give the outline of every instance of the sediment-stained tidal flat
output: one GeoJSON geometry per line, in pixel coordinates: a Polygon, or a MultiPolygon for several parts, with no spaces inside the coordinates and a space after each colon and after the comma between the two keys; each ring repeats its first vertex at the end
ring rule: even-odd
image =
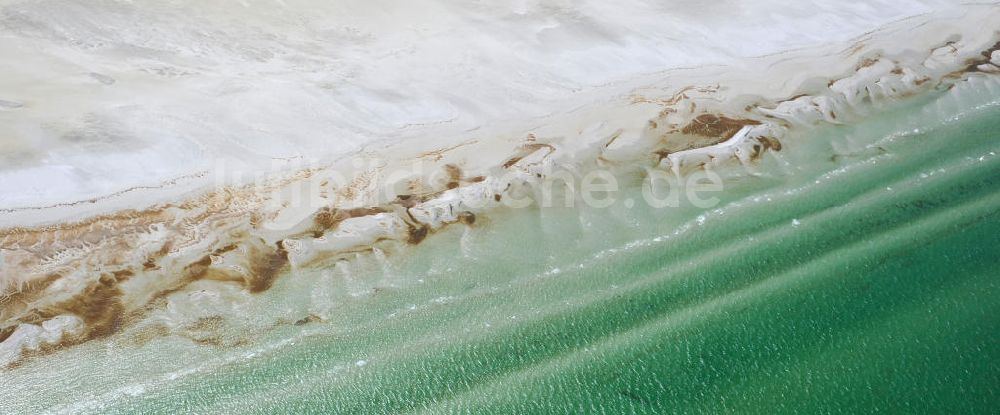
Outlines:
{"type": "Polygon", "coordinates": [[[991,413],[1000,403],[1000,157],[1000,33],[998,5],[911,1],[785,7],[729,1],[731,16],[718,7],[633,1],[619,6],[533,2],[473,6],[444,1],[415,5],[296,2],[221,4],[51,1],[0,3],[0,83],[0,412],[17,413],[991,413]]]}

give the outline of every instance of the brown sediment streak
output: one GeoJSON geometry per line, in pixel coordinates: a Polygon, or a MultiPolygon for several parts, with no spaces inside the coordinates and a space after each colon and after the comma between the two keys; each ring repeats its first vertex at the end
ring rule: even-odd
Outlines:
{"type": "Polygon", "coordinates": [[[133,210],[126,210],[112,214],[93,217],[77,222],[27,228],[19,227],[0,229],[0,247],[8,246],[16,244],[25,245],[30,245],[56,238],[71,239],[75,238],[86,239],[100,238],[107,230],[133,227],[165,220],[167,216],[165,210],[173,205],[167,205],[163,207],[139,211],[133,210]]]}
{"type": "Polygon", "coordinates": [[[521,150],[518,155],[510,158],[502,164],[502,168],[509,168],[520,162],[524,158],[541,149],[548,149],[550,154],[556,151],[555,147],[550,144],[542,143],[534,143],[535,137],[532,135],[529,136],[529,143],[521,146],[521,150]]]}
{"type": "Polygon", "coordinates": [[[44,290],[50,285],[61,277],[60,275],[52,274],[43,278],[25,283],[21,290],[7,295],[0,299],[0,343],[7,339],[16,329],[18,325],[28,321],[23,321],[18,318],[27,315],[31,308],[31,304],[38,298],[44,295],[44,290]]]}
{"type": "MultiPolygon", "coordinates": [[[[1000,42],[995,42],[990,48],[976,52],[977,56],[965,60],[962,67],[947,74],[926,69],[944,64],[940,60],[932,61],[940,48],[934,48],[924,61],[907,70],[901,62],[889,60],[878,54],[863,57],[856,66],[853,75],[838,79],[831,79],[827,84],[827,90],[817,95],[799,94],[778,102],[774,108],[765,108],[760,104],[749,105],[744,110],[748,115],[770,119],[763,131],[780,133],[791,128],[794,120],[806,123],[824,121],[834,123],[839,122],[837,111],[849,110],[856,104],[870,104],[876,99],[908,97],[927,90],[926,83],[937,79],[936,85],[947,83],[949,89],[954,86],[954,79],[964,79],[970,72],[1000,73],[1000,68],[993,59],[993,54],[1000,49],[1000,42]],[[889,68],[875,68],[880,63],[892,64],[889,68]],[[847,81],[837,87],[839,81],[847,81]]],[[[655,131],[667,124],[667,133],[660,133],[661,147],[651,152],[661,164],[669,157],[669,166],[679,173],[685,168],[699,168],[727,159],[754,160],[762,156],[765,151],[781,151],[782,143],[775,136],[756,134],[747,138],[748,153],[724,152],[721,148],[716,151],[686,152],[727,140],[746,126],[762,125],[761,121],[746,116],[716,113],[704,113],[695,117],[678,129],[678,115],[687,111],[693,115],[695,106],[687,101],[691,99],[686,93],[676,95],[671,100],[657,102],[668,107],[661,112],[659,122],[650,121],[648,131],[655,131]],[[694,142],[674,133],[678,133],[710,138],[717,141],[705,143],[694,142]],[[686,153],[675,158],[673,153],[686,153]],[[666,118],[672,116],[673,124],[666,118]]],[[[956,42],[948,42],[941,48],[948,48],[957,56],[960,52],[956,42]]],[[[971,52],[966,49],[962,53],[967,55],[971,52]]]]}
{"type": "Polygon", "coordinates": [[[337,194],[342,198],[346,200],[351,200],[355,199],[364,193],[364,189],[370,185],[374,177],[374,171],[366,171],[357,175],[345,186],[337,191],[337,194]]]}
{"type": "Polygon", "coordinates": [[[475,214],[471,212],[463,212],[458,215],[459,221],[460,222],[467,225],[472,225],[476,223],[477,218],[475,214]]]}
{"type": "Polygon", "coordinates": [[[777,139],[772,137],[762,136],[757,138],[764,144],[764,148],[769,150],[780,151],[782,150],[782,146],[781,142],[777,139]]]}
{"type": "Polygon", "coordinates": [[[11,336],[16,329],[18,327],[15,325],[11,325],[6,327],[0,328],[0,343],[1,343],[11,336]]]}
{"type": "Polygon", "coordinates": [[[300,326],[311,323],[315,322],[322,321],[322,318],[316,315],[312,314],[311,314],[307,316],[294,322],[295,327],[296,326],[300,326]]]}
{"type": "Polygon", "coordinates": [[[652,153],[653,154],[658,157],[656,158],[657,164],[658,163],[669,156],[672,153],[668,150],[662,149],[661,150],[657,150],[652,153]]]}
{"type": "Polygon", "coordinates": [[[402,208],[410,208],[415,206],[424,201],[419,197],[414,195],[408,194],[404,194],[400,195],[397,195],[395,200],[391,203],[404,207],[402,208]]]}
{"type": "Polygon", "coordinates": [[[519,162],[523,157],[524,156],[516,156],[509,159],[502,165],[504,168],[508,168],[519,162]]]}
{"type": "Polygon", "coordinates": [[[992,53],[1000,50],[1000,41],[999,41],[989,48],[981,52],[982,58],[975,58],[966,60],[965,67],[948,74],[948,77],[959,77],[963,76],[967,73],[978,72],[982,72],[979,66],[986,65],[991,65],[991,61],[992,53]]]}
{"type": "MultiPolygon", "coordinates": [[[[622,135],[623,131],[622,129],[618,129],[612,134],[604,144],[604,148],[608,148],[609,147],[622,135]]],[[[654,122],[651,119],[650,122],[654,122]]]]}
{"type": "MultiPolygon", "coordinates": [[[[347,219],[373,215],[387,212],[386,208],[378,207],[367,207],[361,208],[341,209],[330,207],[323,207],[314,216],[314,221],[316,225],[320,227],[320,230],[333,229],[341,222],[347,219]]],[[[406,195],[406,200],[410,199],[410,195],[406,195]]]]}
{"type": "Polygon", "coordinates": [[[181,278],[176,286],[158,293],[159,297],[168,295],[197,280],[211,280],[240,283],[252,293],[257,293],[267,290],[288,263],[287,251],[278,243],[275,247],[269,247],[259,240],[249,240],[239,245],[233,244],[214,250],[211,255],[206,255],[184,267],[181,278]],[[242,249],[246,251],[246,272],[238,272],[213,266],[212,258],[237,250],[242,249]]]}
{"type": "Polygon", "coordinates": [[[882,58],[875,54],[874,56],[866,57],[861,60],[855,69],[857,71],[869,67],[873,66],[882,58]]]}
{"type": "Polygon", "coordinates": [[[191,283],[198,280],[205,279],[210,275],[209,270],[211,263],[211,255],[206,255],[198,260],[188,264],[180,271],[180,277],[170,287],[160,290],[152,295],[152,300],[161,300],[174,293],[179,291],[191,283]]]}
{"type": "Polygon", "coordinates": [[[25,282],[18,291],[7,293],[0,297],[0,323],[8,317],[4,312],[8,306],[17,303],[25,303],[29,302],[31,297],[39,294],[50,285],[63,276],[56,274],[50,274],[40,278],[25,282]]]}
{"type": "Polygon", "coordinates": [[[460,187],[464,174],[463,170],[455,164],[446,164],[444,168],[448,178],[446,185],[446,189],[454,189],[460,187]]]}
{"type": "Polygon", "coordinates": [[[428,235],[430,228],[428,225],[411,225],[408,230],[407,243],[414,245],[421,243],[428,235]]]}
{"type": "Polygon", "coordinates": [[[279,243],[278,246],[271,252],[258,256],[252,268],[250,277],[246,284],[248,289],[251,293],[257,293],[269,289],[281,271],[285,268],[288,263],[288,253],[279,243]]]}
{"type": "Polygon", "coordinates": [[[460,167],[454,164],[446,164],[444,167],[449,179],[456,182],[462,180],[463,176],[464,176],[463,171],[460,167]]]}
{"type": "Polygon", "coordinates": [[[687,125],[680,130],[684,134],[696,135],[716,139],[726,139],[730,137],[745,126],[752,125],[760,125],[760,122],[752,119],[736,119],[713,114],[703,114],[698,116],[687,125]]]}
{"type": "Polygon", "coordinates": [[[444,168],[447,178],[445,189],[455,189],[467,184],[478,183],[486,180],[485,176],[481,175],[470,177],[466,177],[464,170],[456,164],[446,164],[444,168]]]}
{"type": "Polygon", "coordinates": [[[439,161],[443,158],[444,154],[459,148],[470,145],[478,143],[478,140],[473,139],[473,140],[466,141],[453,146],[436,150],[420,153],[416,158],[418,159],[423,158],[427,158],[431,159],[435,161],[439,161]]]}
{"type": "Polygon", "coordinates": [[[81,318],[85,324],[85,333],[81,336],[69,339],[64,339],[63,343],[74,343],[110,335],[120,329],[125,323],[125,308],[121,301],[122,293],[118,285],[133,274],[127,271],[103,274],[82,291],[70,299],[41,308],[32,310],[20,319],[19,323],[40,324],[47,320],[62,315],[70,314],[81,318]]]}

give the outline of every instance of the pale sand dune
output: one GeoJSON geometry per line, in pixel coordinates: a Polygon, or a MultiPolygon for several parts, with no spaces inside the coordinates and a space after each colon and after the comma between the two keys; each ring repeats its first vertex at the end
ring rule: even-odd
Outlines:
{"type": "Polygon", "coordinates": [[[0,209],[42,207],[108,197],[132,189],[111,203],[50,211],[40,217],[0,219],[0,226],[24,225],[150,205],[214,183],[217,168],[250,172],[293,169],[354,153],[373,143],[406,141],[405,148],[432,150],[448,137],[477,135],[610,100],[648,82],[646,75],[673,68],[740,63],[742,58],[844,42],[893,21],[954,8],[955,1],[790,2],[520,1],[489,2],[307,1],[46,1],[0,1],[0,96],[0,172],[0,209]]]}

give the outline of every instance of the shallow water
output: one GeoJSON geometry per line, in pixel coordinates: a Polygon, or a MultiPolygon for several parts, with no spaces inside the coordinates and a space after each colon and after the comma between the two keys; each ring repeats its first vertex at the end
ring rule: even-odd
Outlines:
{"type": "MultiPolygon", "coordinates": [[[[191,329],[202,341],[176,336],[142,338],[135,330],[32,360],[0,375],[2,412],[183,413],[187,412],[444,413],[582,413],[858,412],[989,413],[1000,407],[1000,162],[1000,108],[995,83],[974,82],[850,125],[807,128],[785,139],[785,150],[764,160],[751,175],[739,168],[728,173],[719,205],[708,210],[687,206],[656,210],[639,203],[632,208],[525,209],[498,213],[467,228],[452,227],[415,248],[367,254],[317,270],[285,276],[271,291],[225,306],[232,317],[210,328],[191,329]]],[[[634,185],[619,198],[640,198],[634,185]]],[[[215,304],[206,299],[202,305],[210,316],[215,304]]]]}

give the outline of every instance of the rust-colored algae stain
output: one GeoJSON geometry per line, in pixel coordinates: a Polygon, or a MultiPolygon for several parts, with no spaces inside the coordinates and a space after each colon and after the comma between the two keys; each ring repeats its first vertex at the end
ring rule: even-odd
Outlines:
{"type": "Polygon", "coordinates": [[[461,212],[458,216],[458,220],[462,223],[468,225],[472,225],[476,222],[477,218],[475,214],[471,212],[461,212]]]}
{"type": "Polygon", "coordinates": [[[330,207],[325,207],[318,210],[314,216],[314,223],[323,230],[335,228],[341,222],[347,219],[373,215],[387,212],[386,208],[378,207],[370,207],[346,209],[341,209],[330,207]]]}
{"type": "Polygon", "coordinates": [[[464,171],[458,166],[454,164],[448,164],[444,166],[445,172],[447,176],[447,180],[445,185],[446,189],[454,189],[460,187],[462,183],[466,181],[464,178],[464,171]]]}
{"type": "Polygon", "coordinates": [[[873,56],[871,57],[866,57],[862,59],[856,67],[854,71],[858,71],[864,68],[870,67],[875,65],[881,58],[878,56],[873,56]]]}
{"type": "Polygon", "coordinates": [[[658,150],[653,152],[653,154],[657,156],[657,163],[659,163],[664,159],[668,157],[668,156],[672,153],[668,150],[662,149],[664,150],[658,150]]]}
{"type": "Polygon", "coordinates": [[[509,159],[502,164],[503,168],[509,168],[519,162],[523,157],[524,156],[516,156],[509,159]]]}
{"type": "Polygon", "coordinates": [[[211,255],[205,255],[198,260],[187,265],[184,269],[182,275],[185,275],[181,282],[184,284],[201,279],[206,275],[212,263],[211,255]]]}
{"type": "MultiPolygon", "coordinates": [[[[269,247],[261,241],[247,240],[248,235],[230,235],[223,246],[186,264],[169,265],[174,271],[164,270],[168,264],[160,262],[171,253],[176,242],[171,239],[164,241],[157,250],[137,259],[131,267],[103,273],[80,292],[69,299],[42,306],[31,305],[50,284],[64,276],[57,274],[42,274],[15,287],[9,293],[0,293],[0,315],[5,319],[0,327],[0,341],[6,340],[15,332],[18,324],[40,324],[59,315],[76,315],[83,321],[84,333],[65,337],[58,345],[44,345],[38,351],[26,351],[15,364],[63,346],[75,344],[121,331],[127,323],[145,314],[171,294],[180,291],[193,282],[204,279],[241,283],[251,294],[266,291],[289,265],[288,255],[283,246],[269,247]],[[119,284],[136,276],[136,272],[170,272],[169,285],[152,294],[149,300],[134,312],[129,312],[123,303],[124,294],[119,284]],[[217,267],[213,265],[216,257],[227,255],[240,248],[243,254],[235,253],[238,262],[244,262],[244,267],[217,267]]],[[[232,204],[233,200],[245,197],[253,203],[254,194],[239,194],[236,190],[213,192],[179,204],[165,205],[142,211],[129,210],[90,218],[78,222],[47,226],[0,229],[0,247],[24,251],[26,260],[18,260],[18,266],[37,267],[33,262],[42,261],[68,247],[92,253],[98,249],[129,248],[134,235],[148,234],[153,225],[173,230],[182,217],[184,225],[212,221],[215,215],[233,215],[244,217],[260,212],[245,209],[246,204],[232,204]]],[[[327,209],[316,213],[318,227],[331,228],[348,218],[372,215],[389,211],[381,206],[350,209],[327,209]]],[[[101,267],[124,265],[122,257],[112,255],[102,258],[101,267]]],[[[409,240],[417,243],[425,237],[430,229],[423,228],[412,231],[409,240]]]]}
{"type": "Polygon", "coordinates": [[[428,235],[430,230],[429,226],[423,224],[416,226],[411,226],[408,231],[407,243],[414,245],[421,243],[428,235]]]}
{"type": "Polygon", "coordinates": [[[14,325],[10,325],[10,326],[2,328],[0,328],[0,343],[1,343],[11,336],[18,326],[14,325]]]}
{"type": "Polygon", "coordinates": [[[18,291],[0,297],[0,317],[7,317],[3,314],[7,307],[17,303],[26,304],[30,302],[33,297],[41,295],[42,291],[49,287],[53,283],[63,276],[56,273],[52,273],[41,278],[29,281],[23,284],[18,291]]]}
{"type": "Polygon", "coordinates": [[[212,264],[211,255],[204,255],[199,259],[187,265],[182,269],[180,278],[172,287],[160,291],[155,294],[150,302],[151,305],[155,300],[161,300],[174,293],[179,291],[192,282],[204,279],[222,279],[220,278],[210,278],[210,268],[212,264]]]}
{"type": "Polygon", "coordinates": [[[417,206],[421,202],[420,198],[413,195],[407,194],[403,194],[401,195],[397,195],[395,200],[392,203],[403,207],[408,209],[417,206]]]}
{"type": "Polygon", "coordinates": [[[247,288],[252,293],[258,293],[269,289],[280,273],[285,267],[289,263],[287,251],[279,243],[274,251],[265,254],[260,257],[252,259],[253,263],[250,278],[247,282],[247,288]]]}
{"type": "Polygon", "coordinates": [[[103,215],[72,223],[26,228],[21,227],[0,229],[0,238],[3,242],[0,246],[18,245],[27,246],[37,243],[45,242],[58,232],[60,239],[65,241],[75,239],[87,240],[96,237],[104,237],[107,229],[131,229],[148,226],[149,224],[167,221],[169,217],[165,207],[140,211],[128,210],[109,215],[103,215]]]}
{"type": "Polygon", "coordinates": [[[772,137],[765,137],[760,138],[767,144],[767,148],[774,151],[782,151],[782,146],[781,142],[777,139],[772,137]]]}
{"type": "Polygon", "coordinates": [[[448,164],[444,166],[446,172],[448,176],[451,181],[458,181],[462,180],[464,174],[462,169],[458,166],[454,164],[448,164]]]}
{"type": "Polygon", "coordinates": [[[696,135],[710,138],[725,139],[730,137],[745,126],[752,125],[759,125],[761,122],[750,119],[735,119],[724,116],[720,116],[712,114],[701,114],[680,130],[683,134],[696,135]]]}
{"type": "Polygon", "coordinates": [[[125,323],[125,309],[121,299],[123,294],[117,284],[128,278],[122,274],[121,278],[110,273],[105,273],[94,282],[77,295],[69,299],[53,305],[34,310],[29,316],[21,320],[25,323],[37,324],[60,315],[70,314],[75,315],[82,319],[87,330],[81,338],[64,340],[63,344],[70,344],[78,342],[107,336],[119,330],[125,323]]]}
{"type": "Polygon", "coordinates": [[[960,78],[969,73],[982,72],[979,67],[982,65],[991,64],[991,58],[992,54],[1000,49],[1000,42],[996,42],[993,46],[982,51],[981,54],[982,58],[972,58],[968,59],[964,62],[965,66],[944,76],[944,78],[953,78],[951,79],[960,78]]]}
{"type": "Polygon", "coordinates": [[[315,224],[321,228],[326,229],[330,229],[335,227],[342,221],[348,218],[347,213],[335,208],[326,207],[322,208],[315,214],[314,219],[315,224]]]}
{"type": "Polygon", "coordinates": [[[506,169],[511,167],[521,161],[523,158],[528,156],[541,149],[548,149],[550,154],[556,151],[556,148],[550,144],[542,143],[535,143],[533,134],[531,137],[531,142],[522,146],[519,154],[510,158],[502,164],[502,167],[506,169]]]}
{"type": "Polygon", "coordinates": [[[429,151],[421,153],[416,157],[418,159],[423,158],[427,158],[433,161],[439,161],[443,158],[445,153],[449,152],[462,147],[478,143],[478,140],[473,139],[453,146],[436,150],[429,151]]]}
{"type": "Polygon", "coordinates": [[[999,41],[994,44],[994,45],[987,49],[981,52],[981,54],[985,59],[986,61],[990,61],[992,58],[992,54],[997,51],[1000,51],[1000,41],[999,41]]]}

